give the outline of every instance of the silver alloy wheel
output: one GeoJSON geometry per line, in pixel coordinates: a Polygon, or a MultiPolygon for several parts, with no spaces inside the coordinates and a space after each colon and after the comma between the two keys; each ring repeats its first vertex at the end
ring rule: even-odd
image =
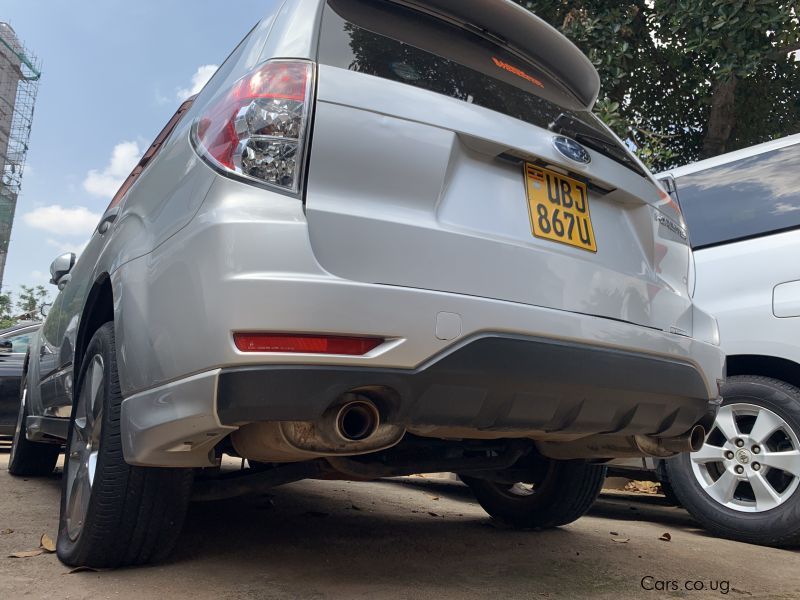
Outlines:
{"type": "Polygon", "coordinates": [[[98,457],[102,422],[103,398],[104,362],[99,354],[92,357],[84,377],[78,401],[75,407],[75,415],[69,449],[65,506],[67,533],[70,540],[75,541],[81,533],[88,511],[92,487],[94,480],[98,457]]]}
{"type": "Polygon", "coordinates": [[[713,427],[700,450],[690,454],[692,469],[697,480],[706,493],[718,503],[728,508],[743,512],[762,512],[776,508],[790,498],[800,484],[800,442],[797,435],[783,418],[767,408],[747,403],[735,403],[721,407],[713,427]]]}

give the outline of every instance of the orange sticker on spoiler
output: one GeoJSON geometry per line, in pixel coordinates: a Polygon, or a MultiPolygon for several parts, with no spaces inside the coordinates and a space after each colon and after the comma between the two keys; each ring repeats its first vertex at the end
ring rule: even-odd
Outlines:
{"type": "Polygon", "coordinates": [[[521,69],[505,62],[495,57],[492,57],[493,62],[499,67],[513,74],[518,76],[543,89],[545,87],[541,81],[530,75],[521,69]]]}

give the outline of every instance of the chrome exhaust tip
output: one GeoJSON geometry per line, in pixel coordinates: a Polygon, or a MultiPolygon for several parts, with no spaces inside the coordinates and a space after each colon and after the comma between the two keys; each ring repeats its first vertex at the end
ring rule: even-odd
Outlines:
{"type": "Polygon", "coordinates": [[[343,439],[350,442],[361,441],[365,440],[374,434],[380,425],[380,413],[373,402],[364,400],[357,400],[345,404],[339,408],[335,420],[336,433],[343,439]]]}
{"type": "Polygon", "coordinates": [[[689,440],[690,452],[696,452],[700,450],[704,444],[707,433],[702,425],[697,425],[693,427],[689,434],[689,440]]]}
{"type": "Polygon", "coordinates": [[[644,454],[657,457],[666,457],[685,452],[697,452],[702,446],[706,436],[706,430],[700,425],[695,425],[686,433],[680,436],[669,438],[659,438],[639,435],[634,436],[635,444],[644,454]]]}

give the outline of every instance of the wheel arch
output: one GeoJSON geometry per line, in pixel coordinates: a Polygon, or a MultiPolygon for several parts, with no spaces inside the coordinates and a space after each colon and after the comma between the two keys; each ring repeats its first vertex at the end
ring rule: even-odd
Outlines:
{"type": "Polygon", "coordinates": [[[104,323],[114,320],[114,297],[109,273],[103,273],[96,280],[89,292],[80,318],[77,335],[76,335],[73,361],[74,367],[74,379],[76,382],[80,372],[82,361],[90,340],[94,334],[104,323]]]}
{"type": "Polygon", "coordinates": [[[728,355],[727,360],[727,376],[744,375],[758,375],[780,380],[800,388],[800,364],[784,358],[765,355],[728,355]]]}

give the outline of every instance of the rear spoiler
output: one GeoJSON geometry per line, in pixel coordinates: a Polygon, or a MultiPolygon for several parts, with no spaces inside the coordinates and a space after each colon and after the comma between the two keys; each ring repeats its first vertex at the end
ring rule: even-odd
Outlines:
{"type": "Polygon", "coordinates": [[[481,32],[531,60],[563,84],[587,109],[591,109],[597,98],[600,86],[599,75],[589,59],[566,37],[534,14],[509,0],[393,0],[472,30],[481,32]]]}

